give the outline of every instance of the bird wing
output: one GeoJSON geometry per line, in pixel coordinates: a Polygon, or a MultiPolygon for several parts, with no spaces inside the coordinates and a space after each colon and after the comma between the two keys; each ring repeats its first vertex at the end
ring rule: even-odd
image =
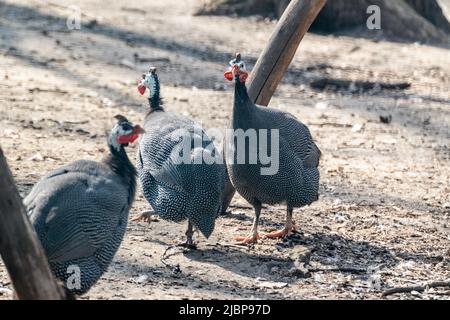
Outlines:
{"type": "Polygon", "coordinates": [[[179,168],[174,159],[176,155],[175,154],[176,145],[170,141],[160,140],[158,145],[154,144],[156,143],[155,139],[148,139],[151,141],[147,141],[140,146],[138,155],[141,169],[142,174],[146,175],[147,174],[151,176],[157,183],[180,192],[184,192],[183,185],[183,180],[179,170],[179,168]]]}
{"type": "Polygon", "coordinates": [[[127,210],[127,198],[126,191],[121,189],[117,181],[108,177],[97,176],[65,168],[55,171],[39,182],[25,200],[30,218],[40,238],[49,261],[56,262],[61,262],[91,256],[108,241],[119,223],[120,215],[114,214],[119,210],[127,210]]]}
{"type": "Polygon", "coordinates": [[[316,168],[318,167],[321,155],[321,151],[313,141],[312,140],[310,144],[308,144],[308,148],[307,153],[303,161],[306,168],[316,168]]]}
{"type": "Polygon", "coordinates": [[[322,153],[315,143],[307,126],[301,122],[294,116],[290,114],[276,110],[278,115],[277,120],[272,122],[274,124],[274,128],[279,128],[280,132],[284,139],[284,141],[288,143],[290,147],[303,161],[306,168],[317,168],[322,153]]]}
{"type": "Polygon", "coordinates": [[[140,144],[138,158],[138,167],[142,174],[149,174],[160,184],[164,186],[175,190],[179,192],[188,192],[192,184],[192,177],[196,177],[193,171],[197,167],[190,164],[195,161],[195,157],[201,157],[200,152],[209,141],[203,141],[204,133],[202,129],[191,122],[186,123],[182,122],[177,126],[167,126],[156,129],[151,127],[144,136],[140,144]]]}

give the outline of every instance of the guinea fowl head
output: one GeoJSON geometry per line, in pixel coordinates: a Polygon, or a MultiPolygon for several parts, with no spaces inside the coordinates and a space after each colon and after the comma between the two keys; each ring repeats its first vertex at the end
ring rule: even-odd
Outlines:
{"type": "Polygon", "coordinates": [[[163,101],[160,97],[160,83],[158,75],[155,67],[151,67],[148,72],[142,75],[142,79],[138,83],[138,90],[142,96],[145,92],[148,88],[150,93],[149,98],[149,102],[151,111],[158,110],[162,110],[163,101]]]}
{"type": "Polygon", "coordinates": [[[148,72],[143,74],[142,76],[142,80],[138,81],[138,91],[143,95],[147,89],[151,90],[149,91],[151,95],[153,90],[154,92],[155,86],[158,81],[158,77],[156,72],[156,68],[152,67],[150,67],[148,72]]]}
{"type": "Polygon", "coordinates": [[[133,143],[139,136],[145,132],[143,128],[139,125],[134,125],[125,117],[121,115],[116,115],[114,118],[118,120],[117,124],[112,128],[109,138],[109,145],[117,151],[120,151],[122,147],[126,146],[130,143],[133,143]]]}
{"type": "Polygon", "coordinates": [[[229,62],[230,68],[229,66],[229,70],[224,73],[225,78],[230,81],[234,79],[238,82],[245,83],[248,77],[248,73],[246,69],[244,61],[241,59],[241,55],[240,53],[236,53],[236,55],[234,59],[229,62]]]}

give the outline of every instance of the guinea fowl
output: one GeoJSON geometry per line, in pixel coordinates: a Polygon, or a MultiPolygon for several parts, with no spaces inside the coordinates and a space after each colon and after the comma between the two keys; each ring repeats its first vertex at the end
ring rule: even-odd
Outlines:
{"type": "Polygon", "coordinates": [[[238,148],[236,139],[227,139],[226,146],[227,168],[232,183],[238,192],[254,207],[255,216],[251,233],[249,237],[237,237],[236,240],[246,243],[257,242],[258,236],[258,225],[262,204],[265,203],[270,205],[283,203],[287,205],[287,217],[284,229],[264,235],[270,238],[284,237],[294,231],[294,223],[292,219],[293,208],[308,205],[318,199],[319,177],[318,166],[321,152],[312,139],[309,129],[291,114],[274,109],[255,105],[249,98],[245,84],[248,75],[241,57],[238,53],[235,59],[230,62],[230,70],[224,74],[227,79],[235,81],[234,104],[232,118],[232,128],[235,132],[240,129],[244,131],[255,130],[255,146],[245,139],[245,149],[238,148]],[[261,162],[261,146],[270,151],[272,155],[278,153],[278,170],[272,174],[262,174],[265,165],[261,162]],[[257,161],[241,163],[236,161],[238,156],[235,151],[241,152],[245,150],[246,156],[251,157],[252,153],[256,153],[257,161]],[[271,145],[262,146],[261,133],[267,133],[268,141],[273,138],[278,140],[278,150],[271,150],[271,145]]]}
{"type": "Polygon", "coordinates": [[[107,269],[122,241],[126,228],[129,210],[135,197],[136,179],[136,171],[124,149],[128,144],[134,142],[144,130],[138,125],[134,125],[121,115],[116,115],[118,122],[113,128],[108,138],[109,154],[100,162],[81,160],[70,163],[52,171],[36,184],[24,201],[30,219],[41,242],[54,275],[63,282],[68,295],[85,293],[100,277],[107,269]]]}
{"type": "MultiPolygon", "coordinates": [[[[145,119],[144,127],[146,132],[139,144],[139,150],[137,156],[137,168],[145,197],[155,212],[163,219],[178,222],[188,219],[188,227],[186,233],[187,239],[185,245],[189,247],[193,247],[193,227],[197,228],[207,239],[211,234],[215,225],[215,221],[220,213],[222,192],[225,178],[225,166],[218,161],[205,161],[205,159],[215,159],[220,155],[213,142],[198,124],[188,118],[165,111],[160,96],[160,82],[155,68],[151,68],[149,72],[144,74],[138,88],[142,95],[147,87],[150,91],[149,103],[150,109],[145,119]],[[180,161],[181,153],[184,160],[180,161]]],[[[150,212],[144,212],[132,220],[148,220],[150,212]]]]}

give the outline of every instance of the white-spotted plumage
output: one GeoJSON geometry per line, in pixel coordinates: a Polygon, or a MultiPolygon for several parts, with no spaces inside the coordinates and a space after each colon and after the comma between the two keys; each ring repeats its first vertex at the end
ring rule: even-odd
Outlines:
{"type": "MultiPolygon", "coordinates": [[[[209,237],[214,228],[216,219],[220,212],[225,176],[225,166],[219,163],[207,164],[201,158],[204,153],[211,152],[207,149],[213,142],[206,135],[203,129],[193,121],[185,117],[164,111],[159,94],[159,80],[155,70],[147,74],[146,82],[148,86],[156,85],[151,91],[149,99],[150,109],[145,121],[144,128],[146,132],[140,141],[137,157],[137,168],[144,195],[156,213],[164,219],[179,222],[187,219],[191,223],[200,230],[205,237],[209,237]],[[189,148],[189,163],[179,163],[179,155],[183,148],[179,132],[190,133],[190,139],[201,139],[202,143],[200,148],[189,148]]],[[[214,147],[212,152],[218,152],[214,147]]]]}
{"type": "MultiPolygon", "coordinates": [[[[242,240],[253,243],[257,238],[257,226],[262,204],[287,204],[287,216],[286,229],[278,234],[284,235],[292,231],[292,209],[310,204],[318,199],[319,183],[320,174],[318,168],[321,152],[313,140],[308,128],[291,114],[278,110],[266,107],[257,106],[250,100],[245,83],[241,81],[240,72],[244,71],[240,66],[244,65],[239,54],[231,63],[232,67],[235,63],[237,67],[232,70],[235,82],[234,103],[232,118],[232,130],[267,130],[270,136],[271,130],[278,130],[279,136],[279,164],[278,171],[272,175],[262,175],[261,170],[265,165],[259,162],[255,164],[237,164],[236,159],[227,164],[228,173],[234,187],[255,209],[255,219],[251,236],[242,240]]],[[[227,155],[236,148],[235,141],[229,141],[235,147],[225,151],[227,155]]],[[[246,155],[252,150],[247,142],[245,148],[246,155]]],[[[261,142],[258,134],[257,146],[261,142]]],[[[258,153],[256,158],[261,159],[258,153]]]]}
{"type": "Polygon", "coordinates": [[[117,135],[126,134],[133,126],[121,116],[120,121],[113,129],[108,139],[110,154],[101,162],[86,160],[81,160],[70,163],[52,171],[39,181],[24,200],[30,220],[34,227],[44,249],[52,271],[56,277],[62,281],[68,291],[74,294],[81,294],[86,292],[101,276],[107,269],[119,247],[125,233],[128,217],[128,213],[134,199],[136,184],[136,170],[129,160],[124,149],[124,145],[117,146],[118,142],[117,135]],[[79,270],[80,279],[73,279],[73,283],[68,283],[69,278],[74,275],[71,270],[79,270]]]}

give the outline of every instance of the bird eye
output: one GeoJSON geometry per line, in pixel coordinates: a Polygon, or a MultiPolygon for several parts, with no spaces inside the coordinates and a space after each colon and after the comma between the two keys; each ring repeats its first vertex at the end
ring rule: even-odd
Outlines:
{"type": "Polygon", "coordinates": [[[127,123],[123,123],[122,126],[122,128],[124,131],[128,131],[133,130],[133,126],[131,124],[127,123]]]}

